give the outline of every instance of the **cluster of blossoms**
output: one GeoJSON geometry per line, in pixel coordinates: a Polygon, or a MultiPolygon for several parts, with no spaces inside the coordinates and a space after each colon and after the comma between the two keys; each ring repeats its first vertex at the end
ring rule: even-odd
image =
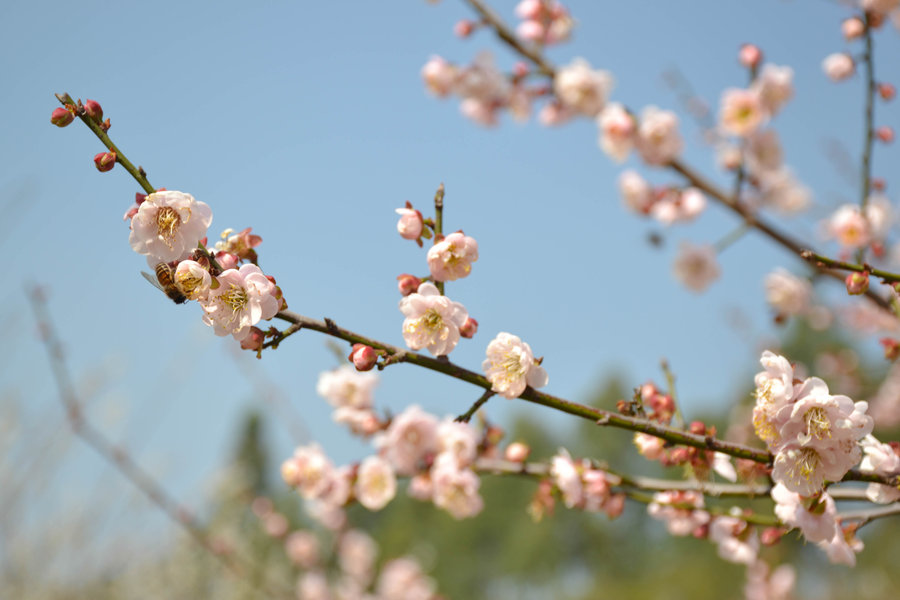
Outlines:
{"type": "Polygon", "coordinates": [[[550,474],[553,484],[561,496],[566,508],[576,508],[590,512],[605,512],[609,518],[617,518],[624,510],[625,493],[612,493],[611,486],[621,483],[619,478],[594,467],[589,459],[574,460],[565,449],[561,449],[551,460],[550,474]]]}
{"type": "MultiPolygon", "coordinates": [[[[443,236],[436,232],[434,244],[427,250],[428,278],[421,278],[408,274],[398,275],[398,288],[403,296],[398,306],[404,317],[402,331],[405,343],[413,350],[426,349],[435,356],[446,356],[454,349],[461,338],[473,338],[479,326],[462,304],[450,300],[433,282],[441,283],[461,279],[470,275],[473,263],[478,260],[478,245],[475,239],[459,231],[443,236]]],[[[516,336],[502,331],[488,344],[483,369],[495,392],[509,399],[519,397],[529,385],[535,388],[547,385],[548,375],[541,365],[542,359],[535,357],[529,345],[516,336]]],[[[401,216],[396,227],[402,238],[421,242],[422,237],[430,238],[435,221],[426,218],[407,201],[406,206],[396,211],[401,216]]]]}
{"type": "Polygon", "coordinates": [[[483,503],[479,494],[480,480],[472,469],[475,459],[493,445],[469,424],[455,421],[448,417],[442,420],[413,405],[391,419],[379,419],[373,408],[372,390],[377,383],[377,374],[358,372],[347,366],[320,375],[317,391],[334,406],[334,421],[347,425],[354,434],[372,438],[378,454],[367,457],[357,466],[335,467],[317,444],[301,447],[282,466],[282,477],[305,498],[315,502],[319,513],[327,515],[333,526],[338,527],[345,521],[343,507],[354,500],[370,510],[380,510],[396,496],[398,476],[410,478],[408,494],[416,499],[432,502],[458,519],[474,516],[482,510],[483,503]]]}
{"type": "Polygon", "coordinates": [[[626,207],[637,214],[648,215],[667,226],[679,222],[691,221],[706,209],[706,198],[701,191],[694,187],[682,188],[670,186],[662,186],[652,187],[640,174],[632,170],[627,170],[621,174],[618,181],[621,194],[626,207]]]}
{"type": "Polygon", "coordinates": [[[249,227],[236,235],[227,230],[212,254],[205,250],[206,232],[212,221],[212,212],[208,205],[183,192],[162,190],[146,195],[137,194],[135,203],[123,217],[131,224],[130,243],[135,252],[146,256],[148,264],[156,270],[157,278],[169,297],[178,302],[197,300],[204,311],[204,322],[213,327],[216,335],[222,336],[230,334],[245,347],[258,350],[265,335],[255,325],[260,321],[269,319],[286,306],[281,292],[272,277],[264,275],[255,263],[256,255],[254,248],[261,243],[261,237],[251,234],[249,227]]]}
{"type": "MultiPolygon", "coordinates": [[[[634,434],[633,440],[640,454],[650,460],[658,461],[664,466],[689,466],[695,478],[702,480],[706,480],[712,470],[731,482],[736,481],[737,474],[727,455],[709,450],[685,446],[668,447],[663,439],[649,434],[639,432],[634,434]]],[[[675,404],[671,395],[663,393],[654,383],[648,381],[637,390],[634,402],[630,405],[621,400],[618,406],[620,413],[635,413],[633,406],[637,405],[641,414],[652,421],[667,425],[671,424],[675,411],[675,404]]],[[[714,426],[708,426],[698,420],[689,425],[689,432],[699,435],[715,436],[716,430],[714,426]]]]}
{"type": "Polygon", "coordinates": [[[543,45],[556,44],[568,40],[574,25],[574,21],[571,17],[567,8],[555,0],[523,0],[516,6],[515,13],[522,21],[516,28],[516,33],[520,38],[543,45]]]}
{"type": "Polygon", "coordinates": [[[647,165],[656,166],[664,165],[679,157],[683,147],[683,141],[678,128],[679,123],[677,115],[673,112],[653,106],[644,108],[639,119],[619,103],[609,103],[596,117],[599,133],[599,145],[604,152],[618,162],[623,162],[634,148],[647,165]]]}
{"type": "Polygon", "coordinates": [[[765,370],[755,375],[757,402],[753,411],[753,424],[757,436],[764,441],[775,456],[772,478],[790,491],[810,498],[823,491],[826,481],[839,481],[849,469],[860,462],[861,456],[859,441],[872,432],[873,420],[866,414],[867,402],[854,402],[846,396],[830,394],[826,382],[813,376],[801,382],[794,383],[794,369],[787,359],[766,350],[760,360],[765,370]]]}
{"type": "Polygon", "coordinates": [[[260,497],[253,501],[252,508],[266,534],[282,541],[285,553],[292,565],[300,571],[296,584],[296,595],[299,600],[363,599],[368,600],[434,600],[438,598],[434,581],[425,574],[417,561],[411,557],[402,557],[387,561],[377,569],[378,545],[370,536],[361,530],[344,527],[336,531],[327,539],[320,533],[306,529],[291,530],[289,520],[276,509],[270,499],[260,497]]]}

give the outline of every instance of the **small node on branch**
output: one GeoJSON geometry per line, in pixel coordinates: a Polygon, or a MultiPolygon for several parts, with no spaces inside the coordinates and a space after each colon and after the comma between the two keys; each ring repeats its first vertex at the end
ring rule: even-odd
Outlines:
{"type": "Polygon", "coordinates": [[[335,333],[339,330],[338,329],[337,325],[329,318],[326,317],[323,319],[329,331],[330,332],[335,333]]]}

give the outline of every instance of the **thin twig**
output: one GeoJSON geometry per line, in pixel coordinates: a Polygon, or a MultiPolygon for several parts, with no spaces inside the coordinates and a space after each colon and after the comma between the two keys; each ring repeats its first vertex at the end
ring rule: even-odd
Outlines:
{"type": "Polygon", "coordinates": [[[468,423],[474,415],[495,393],[491,390],[486,390],[479,399],[475,401],[468,411],[457,417],[455,421],[464,423],[468,423]]]}

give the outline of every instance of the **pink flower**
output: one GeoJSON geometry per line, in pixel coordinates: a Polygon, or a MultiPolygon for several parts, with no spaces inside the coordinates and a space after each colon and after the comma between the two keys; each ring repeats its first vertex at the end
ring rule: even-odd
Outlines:
{"type": "Polygon", "coordinates": [[[378,598],[404,600],[431,600],[435,595],[436,587],[433,581],[423,573],[418,563],[412,558],[405,557],[388,561],[382,568],[376,589],[378,598]]]}
{"type": "Polygon", "coordinates": [[[387,505],[396,495],[396,478],[393,470],[389,462],[379,456],[369,456],[360,464],[355,489],[355,496],[360,503],[369,510],[376,511],[387,505]]]}
{"type": "Polygon", "coordinates": [[[298,447],[295,451],[293,457],[283,463],[281,469],[283,479],[289,486],[297,488],[298,492],[305,498],[309,499],[316,498],[326,493],[331,484],[334,471],[334,467],[319,445],[314,443],[307,446],[298,447]]]}
{"type": "Polygon", "coordinates": [[[433,245],[428,251],[427,260],[432,277],[436,281],[452,281],[468,276],[471,270],[471,263],[478,260],[478,245],[474,238],[465,235],[461,232],[456,232],[448,235],[442,240],[433,245]]]}
{"type": "Polygon", "coordinates": [[[451,455],[460,467],[465,467],[473,463],[477,455],[479,439],[475,429],[467,423],[457,422],[448,417],[439,424],[436,433],[439,453],[451,455]]]}
{"type": "Polygon", "coordinates": [[[531,448],[522,442],[514,442],[508,445],[503,456],[508,460],[514,462],[524,462],[530,454],[531,448]]]}
{"type": "Polygon", "coordinates": [[[420,211],[413,209],[411,204],[408,201],[405,208],[399,208],[394,211],[401,216],[397,224],[397,230],[404,239],[414,240],[418,239],[422,235],[423,227],[423,220],[420,211]]]}
{"type": "Polygon", "coordinates": [[[456,519],[461,519],[476,516],[483,508],[483,500],[479,494],[480,480],[472,470],[467,468],[461,468],[453,456],[446,453],[438,455],[432,468],[430,474],[433,487],[433,501],[436,506],[446,511],[456,519]]]}
{"type": "Polygon", "coordinates": [[[338,543],[338,561],[342,570],[358,582],[368,586],[374,574],[375,561],[378,551],[377,545],[373,539],[363,531],[352,529],[342,534],[338,543]]]}
{"type": "Polygon", "coordinates": [[[429,352],[436,356],[448,354],[454,349],[460,338],[459,328],[463,326],[468,318],[468,313],[462,305],[440,294],[434,284],[427,282],[420,285],[417,293],[411,294],[400,301],[399,308],[406,318],[403,323],[403,336],[406,343],[413,350],[427,348],[429,352]]]}
{"type": "Polygon", "coordinates": [[[618,179],[619,187],[625,206],[636,213],[645,215],[649,213],[654,202],[654,197],[652,189],[645,179],[636,172],[631,170],[628,170],[621,173],[618,179]]]}
{"type": "Polygon", "coordinates": [[[558,454],[554,456],[551,462],[550,474],[555,484],[562,494],[564,503],[568,508],[572,508],[582,503],[584,491],[580,472],[577,465],[566,450],[561,448],[558,454]]]}
{"type": "Polygon", "coordinates": [[[825,551],[828,557],[830,562],[837,564],[844,564],[852,567],[856,565],[856,558],[855,554],[861,552],[864,546],[862,542],[855,537],[855,531],[850,529],[844,531],[841,527],[837,527],[835,535],[830,541],[820,542],[817,545],[825,551]]]}
{"type": "Polygon", "coordinates": [[[716,260],[716,252],[714,247],[710,245],[695,246],[689,242],[683,242],[679,254],[676,258],[673,268],[674,276],[687,288],[695,292],[702,292],[715,280],[720,276],[720,269],[716,260]]]}
{"type": "Polygon", "coordinates": [[[770,116],[776,115],[787,102],[792,98],[794,93],[793,84],[793,71],[790,67],[765,64],[751,87],[757,94],[763,109],[770,116]]]}
{"type": "Polygon", "coordinates": [[[601,70],[592,70],[589,63],[583,59],[577,58],[570,64],[558,70],[553,82],[554,93],[563,104],[574,111],[587,116],[594,117],[603,109],[608,95],[613,85],[613,79],[609,72],[601,70]]]}
{"type": "Polygon", "coordinates": [[[413,475],[422,470],[426,465],[426,461],[437,453],[438,449],[437,429],[439,421],[433,416],[426,413],[416,405],[411,405],[399,415],[394,418],[385,433],[380,435],[375,442],[383,455],[400,475],[413,475]]]}
{"type": "Polygon", "coordinates": [[[649,212],[656,220],[665,225],[670,225],[677,222],[685,222],[690,221],[703,212],[706,206],[706,199],[702,192],[696,188],[691,187],[683,190],[669,189],[658,195],[649,212]]]}
{"type": "Polygon", "coordinates": [[[804,314],[809,308],[812,291],[812,287],[809,281],[795,276],[782,268],[778,268],[765,277],[764,283],[767,302],[776,310],[779,315],[788,316],[804,314]]]}
{"type": "Polygon", "coordinates": [[[700,527],[709,523],[710,515],[703,508],[703,497],[701,493],[693,491],[667,491],[654,494],[652,503],[648,504],[648,514],[656,519],[665,521],[667,529],[672,536],[685,536],[690,534],[700,527]]]}
{"type": "Polygon", "coordinates": [[[309,531],[300,530],[290,534],[285,541],[285,550],[288,557],[295,564],[305,569],[309,569],[316,565],[319,559],[319,542],[317,537],[309,531]]]}
{"type": "Polygon", "coordinates": [[[823,60],[822,66],[825,73],[832,81],[837,82],[848,78],[853,75],[855,68],[853,57],[845,53],[835,53],[830,55],[823,60]]]}
{"type": "Polygon", "coordinates": [[[711,523],[709,529],[709,538],[718,545],[718,553],[721,558],[730,562],[749,565],[756,562],[759,549],[759,540],[755,533],[746,522],[738,518],[729,516],[721,516],[715,518],[711,523]]]}
{"type": "Polygon", "coordinates": [[[634,145],[636,127],[635,118],[625,110],[624,106],[618,103],[611,103],[604,108],[597,118],[597,124],[600,131],[599,145],[604,152],[618,162],[624,162],[634,145]]]}
{"type": "Polygon", "coordinates": [[[793,597],[792,593],[796,580],[796,573],[793,567],[789,565],[781,565],[770,573],[768,565],[760,560],[747,567],[747,582],[744,588],[745,600],[789,600],[793,597]]]}
{"type": "Polygon", "coordinates": [[[646,163],[652,165],[663,165],[676,158],[680,154],[683,144],[681,137],[678,131],[678,118],[673,112],[662,110],[654,106],[649,106],[642,111],[641,117],[638,128],[636,144],[639,152],[646,163]]]}
{"type": "Polygon", "coordinates": [[[208,270],[197,262],[192,260],[182,260],[178,265],[174,274],[174,281],[180,292],[186,297],[191,300],[198,300],[207,297],[212,281],[208,270]]]}
{"type": "Polygon", "coordinates": [[[423,67],[421,73],[423,79],[429,92],[439,97],[444,97],[448,95],[452,92],[459,73],[458,68],[451,64],[441,57],[433,55],[423,67]]]}
{"type": "Polygon", "coordinates": [[[279,302],[274,295],[276,291],[275,285],[268,279],[256,265],[246,264],[237,269],[231,269],[223,272],[217,278],[219,285],[216,289],[210,289],[207,298],[199,302],[205,313],[203,319],[206,324],[214,327],[215,334],[221,336],[231,334],[238,342],[248,335],[251,327],[261,320],[271,319],[278,312],[279,302]]]}
{"type": "Polygon", "coordinates": [[[789,491],[782,483],[777,483],[771,491],[772,499],[776,502],[775,511],[776,516],[788,527],[800,529],[806,539],[811,542],[828,541],[832,539],[838,526],[836,508],[834,501],[828,493],[822,493],[818,498],[804,498],[794,492],[789,491]]]}
{"type": "Polygon", "coordinates": [[[502,331],[487,347],[487,359],[483,362],[482,367],[487,377],[491,382],[493,391],[509,399],[519,397],[525,390],[526,386],[542,387],[548,383],[548,376],[546,372],[535,360],[529,345],[516,336],[502,331]]]}
{"type": "Polygon", "coordinates": [[[199,241],[204,238],[212,219],[211,209],[205,203],[197,201],[189,194],[176,191],[160,191],[148,195],[139,207],[131,222],[130,244],[137,253],[148,256],[148,264],[154,266],[160,262],[170,262],[187,258],[196,247],[199,241]]]}
{"type": "Polygon", "coordinates": [[[663,454],[665,441],[663,439],[644,433],[635,433],[633,440],[640,454],[649,460],[658,460],[663,454]]]}
{"type": "Polygon", "coordinates": [[[321,373],[318,380],[316,391],[319,395],[327,399],[330,404],[335,407],[350,407],[358,409],[366,409],[371,408],[373,401],[373,391],[379,380],[377,373],[361,373],[347,365],[343,365],[334,370],[321,373]]]}
{"type": "Polygon", "coordinates": [[[753,133],[764,121],[766,116],[758,93],[753,90],[731,88],[724,91],[722,95],[719,119],[721,128],[728,134],[745,137],[753,133]]]}
{"type": "MultiPolygon", "coordinates": [[[[869,435],[860,442],[865,456],[860,465],[860,471],[887,476],[895,476],[900,474],[900,458],[895,447],[889,444],[879,442],[874,436],[869,435]]],[[[873,503],[885,504],[900,500],[900,490],[890,486],[874,483],[870,483],[865,494],[873,503]]]]}

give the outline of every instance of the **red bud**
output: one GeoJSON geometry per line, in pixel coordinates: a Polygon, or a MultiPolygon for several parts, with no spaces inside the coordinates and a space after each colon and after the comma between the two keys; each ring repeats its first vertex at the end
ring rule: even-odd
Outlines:
{"type": "Polygon", "coordinates": [[[115,152],[105,152],[101,153],[98,153],[94,158],[95,165],[98,170],[102,172],[110,171],[115,165],[117,156],[115,152]]]}
{"type": "Polygon", "coordinates": [[[51,115],[51,123],[59,127],[64,127],[71,123],[74,119],[74,115],[63,107],[54,109],[51,115]]]}

